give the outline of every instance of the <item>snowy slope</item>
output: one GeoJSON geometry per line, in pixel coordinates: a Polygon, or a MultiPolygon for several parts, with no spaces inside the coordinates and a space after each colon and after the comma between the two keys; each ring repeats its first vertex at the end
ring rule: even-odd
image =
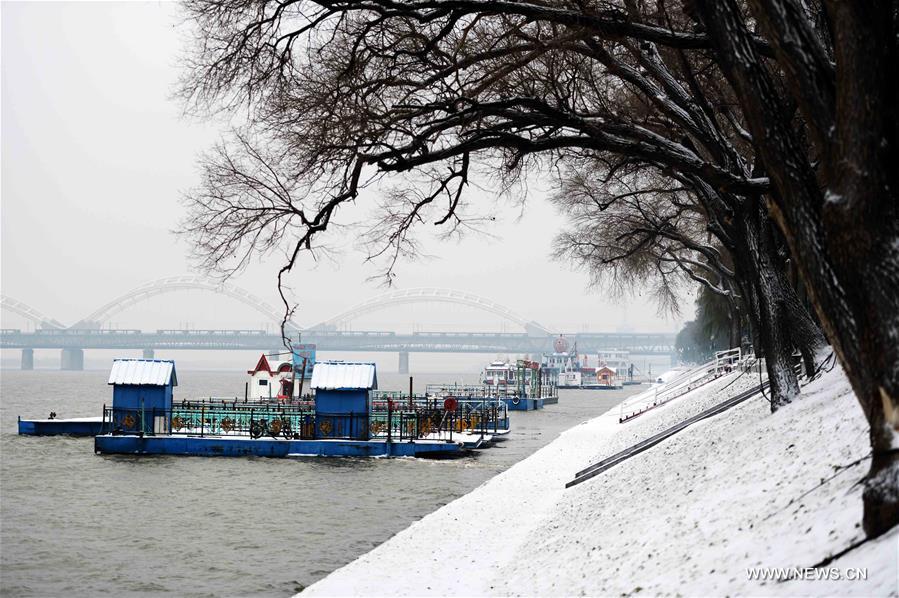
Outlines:
{"type": "Polygon", "coordinates": [[[617,423],[617,410],[575,427],[527,459],[409,527],[380,546],[307,589],[302,595],[564,595],[657,594],[844,595],[877,596],[897,593],[897,530],[827,566],[851,575],[850,567],[867,567],[868,581],[750,581],[748,567],[809,567],[862,537],[860,488],[854,485],[866,469],[867,461],[848,469],[818,488],[839,467],[864,457],[868,451],[864,418],[839,368],[805,388],[802,400],[772,416],[763,397],[754,398],[721,415],[699,423],[593,479],[565,491],[564,486],[578,470],[740,392],[758,380],[730,375],[623,425],[617,423]]]}

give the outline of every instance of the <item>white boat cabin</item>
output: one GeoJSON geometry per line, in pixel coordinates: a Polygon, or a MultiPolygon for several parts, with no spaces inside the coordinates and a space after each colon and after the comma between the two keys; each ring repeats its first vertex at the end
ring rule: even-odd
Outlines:
{"type": "Polygon", "coordinates": [[[492,362],[485,368],[483,378],[484,383],[491,386],[512,385],[516,384],[516,368],[512,365],[504,361],[498,360],[492,362]]]}
{"type": "Polygon", "coordinates": [[[490,386],[514,386],[519,383],[520,375],[523,374],[525,383],[529,384],[534,376],[539,375],[540,369],[540,364],[527,360],[520,360],[515,363],[510,363],[506,361],[498,360],[492,362],[484,369],[483,376],[483,384],[490,386]]]}
{"type": "Polygon", "coordinates": [[[629,352],[620,350],[608,350],[604,351],[600,351],[598,355],[599,363],[600,367],[604,366],[613,370],[617,378],[621,381],[631,379],[633,374],[632,365],[629,352]]]}

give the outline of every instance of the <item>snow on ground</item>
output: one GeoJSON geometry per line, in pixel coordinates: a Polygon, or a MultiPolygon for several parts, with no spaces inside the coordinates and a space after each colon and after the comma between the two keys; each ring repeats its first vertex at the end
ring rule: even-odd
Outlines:
{"type": "Polygon", "coordinates": [[[843,373],[838,368],[805,387],[801,400],[773,415],[761,395],[694,426],[592,479],[567,490],[563,486],[579,470],[734,395],[758,382],[758,376],[731,374],[622,425],[617,423],[618,409],[566,431],[558,439],[465,496],[432,513],[378,547],[307,589],[303,595],[454,595],[655,595],[659,594],[718,595],[897,595],[899,530],[860,547],[823,569],[790,572],[807,578],[782,582],[750,579],[750,567],[808,568],[862,538],[860,478],[867,469],[867,461],[845,470],[837,469],[868,454],[866,425],[843,373]],[[867,569],[867,581],[850,581],[855,567],[867,569]],[[826,575],[844,580],[809,580],[826,575]]]}

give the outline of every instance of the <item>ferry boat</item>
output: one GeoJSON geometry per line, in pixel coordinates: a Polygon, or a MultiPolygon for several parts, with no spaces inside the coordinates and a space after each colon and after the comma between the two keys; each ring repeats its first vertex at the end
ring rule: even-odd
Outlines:
{"type": "Polygon", "coordinates": [[[616,381],[621,385],[625,385],[634,380],[634,366],[631,360],[629,352],[624,350],[614,350],[602,350],[598,352],[597,357],[599,364],[614,371],[616,381]]]}
{"type": "Polygon", "coordinates": [[[557,385],[556,380],[547,369],[543,368],[539,362],[519,358],[514,364],[503,360],[494,360],[483,370],[482,381],[486,395],[503,400],[511,410],[531,410],[542,409],[545,405],[558,403],[557,385]]]}
{"type": "Polygon", "coordinates": [[[73,434],[94,436],[96,453],[202,455],[253,455],[277,457],[308,455],[341,456],[440,456],[456,454],[461,450],[484,447],[510,433],[509,399],[521,403],[514,390],[502,398],[483,386],[473,388],[445,385],[429,385],[424,396],[378,391],[375,364],[334,361],[314,363],[314,347],[307,357],[281,360],[277,354],[262,355],[250,371],[243,398],[210,398],[175,401],[173,397],[178,381],[173,360],[115,359],[108,381],[113,390],[112,406],[103,406],[102,417],[73,419],[19,420],[19,433],[25,435],[73,434]]]}
{"type": "Polygon", "coordinates": [[[252,455],[274,457],[318,456],[445,456],[459,453],[464,447],[439,410],[407,409],[401,405],[389,405],[385,414],[371,410],[371,393],[378,387],[375,363],[331,361],[318,362],[313,367],[310,386],[315,401],[289,400],[291,393],[282,401],[246,397],[243,401],[216,399],[174,402],[171,393],[177,382],[173,361],[123,359],[114,361],[109,383],[113,388],[113,403],[103,409],[103,432],[94,438],[95,452],[107,454],[230,456],[252,455]]]}
{"type": "Polygon", "coordinates": [[[582,356],[577,352],[576,345],[572,347],[567,339],[561,336],[554,341],[554,352],[542,355],[541,364],[557,382],[557,387],[561,389],[615,389],[622,388],[626,381],[633,379],[633,365],[629,362],[630,354],[626,351],[602,351],[597,354],[595,366],[591,366],[587,355],[582,356]]]}

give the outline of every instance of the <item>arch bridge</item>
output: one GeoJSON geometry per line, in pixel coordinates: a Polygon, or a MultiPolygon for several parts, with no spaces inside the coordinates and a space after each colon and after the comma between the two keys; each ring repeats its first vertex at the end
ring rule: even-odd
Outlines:
{"type": "MultiPolygon", "coordinates": [[[[169,277],[146,283],[110,301],[82,319],[70,328],[85,329],[100,329],[115,316],[133,306],[156,296],[175,292],[196,290],[213,292],[233,299],[253,309],[267,318],[280,324],[284,312],[276,309],[257,296],[235,285],[198,277],[169,277]]],[[[293,322],[289,321],[288,326],[293,329],[299,329],[293,322]]]]}
{"type": "Polygon", "coordinates": [[[339,325],[364,315],[401,305],[429,303],[448,303],[470,307],[482,311],[498,315],[504,319],[520,326],[529,336],[540,337],[552,334],[550,330],[538,323],[520,316],[510,309],[495,302],[471,293],[446,288],[413,288],[409,289],[393,291],[368,299],[333,317],[309,328],[310,332],[319,330],[326,331],[337,330],[339,325]]]}
{"type": "MultiPolygon", "coordinates": [[[[387,351],[400,353],[400,370],[408,369],[408,353],[413,352],[536,354],[550,351],[555,334],[545,327],[495,302],[471,293],[441,288],[415,288],[388,292],[362,302],[349,309],[304,330],[294,322],[288,322],[287,334],[295,340],[302,334],[302,342],[315,343],[321,351],[387,351]],[[358,317],[397,306],[436,302],[462,305],[496,315],[521,327],[519,333],[462,332],[418,332],[403,334],[387,331],[346,331],[339,328],[358,317]]],[[[218,293],[245,304],[278,325],[284,313],[249,292],[236,286],[196,277],[170,277],[146,283],[106,303],[69,328],[23,303],[4,296],[1,306],[26,318],[36,326],[32,333],[10,328],[0,331],[0,348],[22,349],[22,369],[33,368],[33,350],[38,349],[61,349],[63,369],[82,369],[84,349],[143,350],[144,356],[153,356],[155,350],[189,349],[200,350],[271,350],[282,346],[282,336],[260,330],[114,330],[102,328],[116,315],[141,302],[162,294],[197,290],[218,293]]],[[[666,333],[579,333],[568,337],[576,342],[580,352],[588,353],[606,349],[621,349],[640,354],[671,354],[675,335],[666,333]]]]}

